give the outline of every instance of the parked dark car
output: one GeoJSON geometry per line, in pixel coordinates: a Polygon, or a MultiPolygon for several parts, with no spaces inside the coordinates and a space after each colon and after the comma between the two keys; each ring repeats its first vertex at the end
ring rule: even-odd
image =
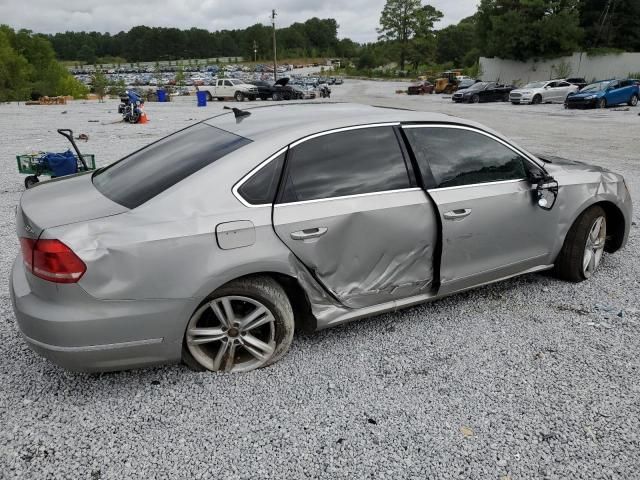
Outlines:
{"type": "Polygon", "coordinates": [[[579,89],[580,89],[584,88],[587,84],[586,80],[584,78],[580,77],[574,77],[572,78],[568,78],[564,80],[569,83],[570,83],[579,87],[579,89]]]}
{"type": "Polygon", "coordinates": [[[254,85],[258,88],[258,98],[265,100],[272,98],[273,92],[274,90],[271,83],[265,81],[257,80],[258,81],[249,82],[254,85]]]}
{"type": "Polygon", "coordinates": [[[474,103],[498,101],[509,101],[509,93],[516,87],[512,86],[502,85],[495,82],[479,82],[463,90],[455,92],[452,97],[452,100],[457,103],[474,103]]]}
{"type": "Polygon", "coordinates": [[[409,86],[407,90],[407,95],[415,95],[430,94],[434,93],[434,85],[427,81],[421,81],[416,83],[409,86]]]}
{"type": "Polygon", "coordinates": [[[273,87],[272,96],[273,100],[288,100],[303,99],[304,97],[301,91],[295,88],[291,85],[289,85],[290,78],[286,77],[277,80],[273,87]]]}
{"type": "Polygon", "coordinates": [[[577,93],[569,95],[565,101],[565,108],[604,108],[624,103],[626,103],[630,106],[637,106],[640,96],[640,88],[637,80],[631,79],[616,80],[614,79],[595,82],[585,87],[577,93]]]}

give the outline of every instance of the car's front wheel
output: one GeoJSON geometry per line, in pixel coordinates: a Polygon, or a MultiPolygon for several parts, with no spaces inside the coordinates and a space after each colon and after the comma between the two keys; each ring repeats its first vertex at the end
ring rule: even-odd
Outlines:
{"type": "Polygon", "coordinates": [[[186,330],[183,345],[183,361],[190,367],[197,370],[236,372],[245,372],[269,365],[280,359],[288,350],[292,341],[294,330],[294,315],[289,301],[285,292],[279,284],[267,277],[254,277],[233,281],[214,292],[192,316],[186,330]]]}
{"type": "Polygon", "coordinates": [[[555,273],[560,278],[575,282],[580,282],[589,278],[593,275],[599,266],[603,255],[606,241],[607,230],[606,213],[600,206],[593,206],[581,214],[572,226],[567,235],[560,253],[555,264],[555,273]]]}
{"type": "Polygon", "coordinates": [[[605,98],[600,98],[597,102],[596,104],[597,108],[602,109],[606,108],[607,106],[607,102],[605,98]]]}
{"type": "Polygon", "coordinates": [[[243,92],[239,91],[237,91],[234,96],[235,101],[239,102],[243,102],[245,100],[245,96],[243,92]]]}
{"type": "Polygon", "coordinates": [[[476,94],[472,96],[471,101],[472,103],[476,104],[480,102],[480,98],[479,95],[476,94]]]}

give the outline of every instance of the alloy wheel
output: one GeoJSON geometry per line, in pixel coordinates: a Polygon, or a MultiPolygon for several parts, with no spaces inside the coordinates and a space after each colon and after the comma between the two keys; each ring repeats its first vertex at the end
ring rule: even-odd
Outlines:
{"type": "Polygon", "coordinates": [[[585,278],[590,278],[594,273],[598,267],[601,261],[604,249],[606,238],[606,220],[604,216],[599,216],[594,221],[587,236],[583,259],[583,271],[585,278]]]}
{"type": "Polygon", "coordinates": [[[186,344],[189,351],[199,364],[211,371],[242,372],[252,370],[265,364],[273,355],[276,347],[275,334],[275,316],[263,303],[251,298],[242,296],[223,296],[212,300],[205,304],[194,314],[187,327],[186,344]]]}

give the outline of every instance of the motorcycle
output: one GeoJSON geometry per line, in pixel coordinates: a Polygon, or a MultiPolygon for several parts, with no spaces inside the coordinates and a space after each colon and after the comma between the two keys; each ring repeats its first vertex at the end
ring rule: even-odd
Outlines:
{"type": "Polygon", "coordinates": [[[135,91],[125,91],[125,96],[120,96],[121,103],[118,108],[118,113],[123,115],[125,121],[132,124],[138,123],[142,114],[142,106],[145,102],[135,91]]]}
{"type": "Polygon", "coordinates": [[[331,90],[327,84],[321,84],[319,87],[320,98],[330,98],[331,92],[331,90]]]}

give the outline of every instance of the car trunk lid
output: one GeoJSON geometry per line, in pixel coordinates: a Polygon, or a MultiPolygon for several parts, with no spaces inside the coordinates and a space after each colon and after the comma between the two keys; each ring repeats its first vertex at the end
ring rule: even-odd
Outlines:
{"type": "Polygon", "coordinates": [[[24,193],[21,199],[17,214],[17,237],[38,238],[44,229],[125,213],[129,209],[110,200],[99,192],[93,185],[90,172],[77,175],[53,180],[38,184],[24,193]]]}

